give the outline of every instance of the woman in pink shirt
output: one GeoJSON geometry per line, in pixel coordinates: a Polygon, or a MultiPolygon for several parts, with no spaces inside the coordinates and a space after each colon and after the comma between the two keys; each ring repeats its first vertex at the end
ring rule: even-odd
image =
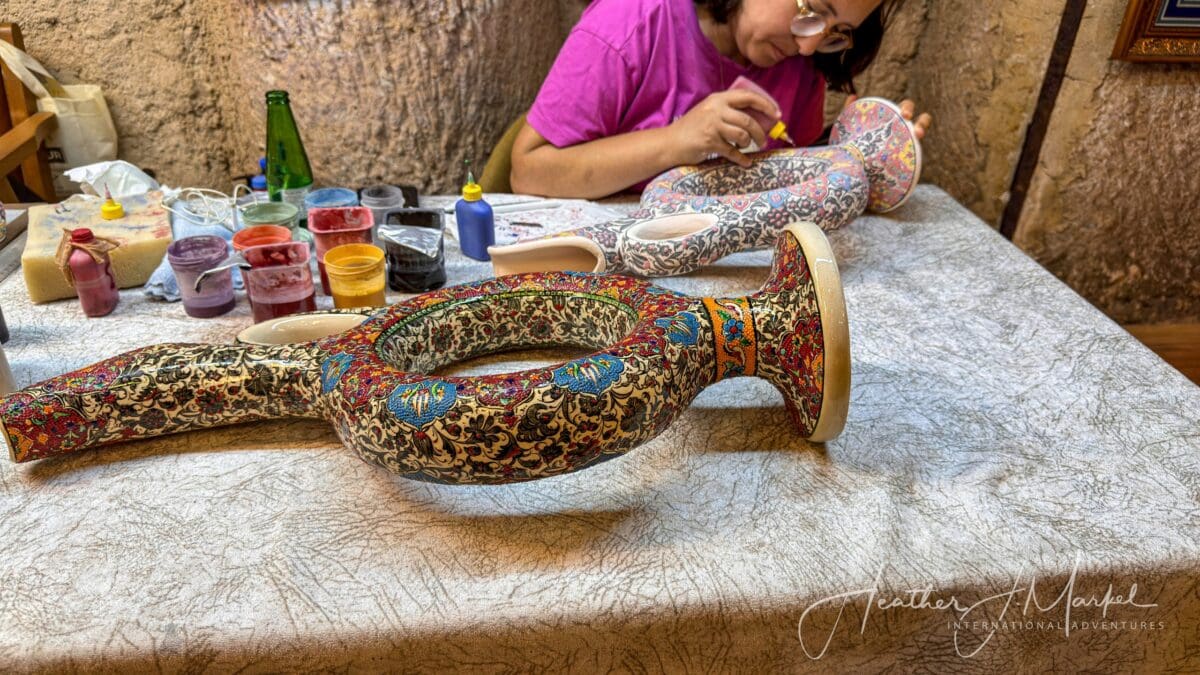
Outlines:
{"type": "MultiPolygon", "coordinates": [[[[538,95],[513,146],[511,182],[514,191],[560,197],[599,198],[628,188],[641,189],[649,179],[671,168],[721,156],[745,166],[750,160],[737,149],[753,143],[767,149],[779,147],[744,110],[751,107],[784,121],[797,145],[810,145],[822,135],[825,87],[854,94],[852,79],[870,64],[879,49],[886,17],[902,0],[594,0],[568,37],[538,95]],[[726,91],[739,75],[745,75],[771,94],[779,105],[749,91],[726,91]]],[[[932,121],[927,113],[915,121],[919,137],[932,121]]],[[[905,100],[901,108],[911,120],[914,104],[905,100]]]]}

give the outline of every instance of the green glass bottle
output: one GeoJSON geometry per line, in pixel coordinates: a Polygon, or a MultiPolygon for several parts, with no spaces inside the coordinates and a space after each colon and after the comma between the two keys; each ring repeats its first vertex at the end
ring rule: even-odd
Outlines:
{"type": "Polygon", "coordinates": [[[313,174],[289,102],[288,92],[284,91],[269,91],[266,96],[267,104],[267,129],[266,150],[267,158],[266,177],[270,201],[284,201],[295,205],[299,211],[299,225],[307,227],[307,211],[305,199],[313,184],[313,174]]]}

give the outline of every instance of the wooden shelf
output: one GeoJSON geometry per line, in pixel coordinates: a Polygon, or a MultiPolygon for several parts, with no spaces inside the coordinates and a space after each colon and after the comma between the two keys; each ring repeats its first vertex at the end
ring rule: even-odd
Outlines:
{"type": "Polygon", "coordinates": [[[1200,323],[1188,324],[1141,324],[1124,326],[1131,334],[1194,382],[1200,385],[1200,323]]]}

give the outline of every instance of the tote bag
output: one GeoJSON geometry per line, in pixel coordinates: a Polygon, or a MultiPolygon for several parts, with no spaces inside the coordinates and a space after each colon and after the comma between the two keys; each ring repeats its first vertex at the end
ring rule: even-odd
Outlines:
{"type": "Polygon", "coordinates": [[[98,85],[82,84],[62,85],[36,60],[23,51],[4,41],[0,41],[0,59],[37,98],[38,110],[55,113],[57,120],[57,130],[51,133],[46,142],[56,191],[66,194],[78,191],[78,186],[61,175],[66,169],[117,159],[117,134],[101,89],[98,85]]]}

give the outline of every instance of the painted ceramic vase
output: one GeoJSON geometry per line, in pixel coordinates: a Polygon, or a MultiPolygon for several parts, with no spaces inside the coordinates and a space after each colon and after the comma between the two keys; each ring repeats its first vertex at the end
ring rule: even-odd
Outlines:
{"type": "Polygon", "coordinates": [[[14,461],[25,462],[118,442],[235,423],[286,417],[323,418],[333,425],[341,440],[363,459],[411,479],[444,483],[513,483],[573,472],[621,455],[663,432],[702,389],[723,378],[757,375],[780,389],[797,433],[819,442],[836,436],[844,425],[849,399],[849,340],[841,283],[829,244],[817,225],[788,225],[778,242],[771,277],[759,293],[740,298],[691,298],[628,277],[562,272],[515,275],[429,292],[372,314],[360,326],[310,343],[282,345],[158,345],[132,351],[28,388],[0,400],[0,421],[14,461]],[[494,375],[460,377],[435,374],[445,365],[485,354],[523,348],[564,345],[595,349],[590,355],[547,367],[494,375]]]}
{"type": "Polygon", "coordinates": [[[770,151],[752,156],[752,165],[746,169],[723,160],[674,169],[653,180],[643,192],[640,211],[629,217],[544,238],[490,249],[497,274],[548,270],[619,271],[654,277],[688,273],[734,252],[770,245],[785,224],[799,220],[814,222],[826,231],[841,227],[868,210],[883,213],[902,206],[918,184],[921,164],[920,146],[913,129],[894,104],[881,98],[860,99],[842,112],[831,131],[831,146],[770,151]]]}

